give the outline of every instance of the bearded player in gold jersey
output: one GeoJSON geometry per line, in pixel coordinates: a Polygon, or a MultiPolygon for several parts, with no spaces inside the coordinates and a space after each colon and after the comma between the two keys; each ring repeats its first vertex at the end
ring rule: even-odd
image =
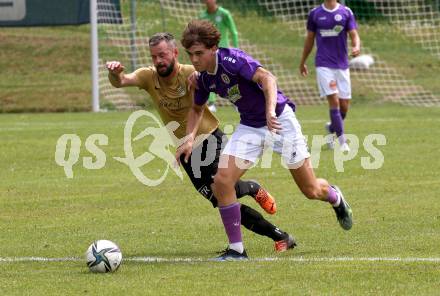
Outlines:
{"type": "MultiPolygon", "coordinates": [[[[132,73],[125,74],[123,65],[117,61],[109,61],[106,65],[109,72],[108,76],[111,83],[114,87],[120,87],[135,86],[148,92],[152,99],[155,107],[165,125],[172,121],[178,122],[179,126],[174,132],[174,139],[183,139],[186,134],[186,128],[187,118],[193,103],[193,91],[188,90],[188,78],[195,70],[192,65],[179,64],[178,59],[178,49],[173,35],[169,33],[157,33],[149,39],[150,53],[154,66],[140,68],[132,73]]],[[[219,120],[209,111],[206,104],[198,131],[199,141],[195,143],[192,154],[181,158],[180,161],[196,190],[203,196],[211,202],[213,206],[217,208],[217,200],[212,191],[213,177],[217,171],[220,152],[228,139],[219,128],[219,120]],[[211,160],[207,165],[205,160],[211,160]]],[[[244,227],[258,234],[271,238],[275,243],[275,249],[278,253],[295,247],[296,243],[293,237],[268,221],[257,211],[246,205],[241,204],[241,222],[244,227]]],[[[245,181],[239,180],[235,186],[236,193],[238,198],[249,195],[268,213],[273,215],[276,211],[276,205],[273,197],[255,181],[245,181]]]]}

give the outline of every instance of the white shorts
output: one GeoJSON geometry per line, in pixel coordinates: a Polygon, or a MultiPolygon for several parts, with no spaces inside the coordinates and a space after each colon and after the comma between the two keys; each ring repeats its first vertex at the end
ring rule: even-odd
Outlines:
{"type": "Polygon", "coordinates": [[[270,132],[266,126],[260,128],[256,128],[240,124],[238,126],[223,150],[222,154],[230,155],[254,163],[262,156],[264,150],[270,148],[275,152],[281,155],[283,160],[287,167],[295,169],[301,166],[304,160],[310,157],[307,146],[306,140],[302,133],[300,124],[296,118],[295,113],[289,105],[286,105],[282,114],[277,118],[283,129],[276,135],[270,132]]]}
{"type": "Polygon", "coordinates": [[[316,70],[317,76],[316,74],[320,96],[323,97],[337,93],[339,94],[339,98],[344,99],[351,99],[351,87],[350,74],[349,69],[342,70],[340,69],[334,69],[323,67],[317,67],[316,70]]]}

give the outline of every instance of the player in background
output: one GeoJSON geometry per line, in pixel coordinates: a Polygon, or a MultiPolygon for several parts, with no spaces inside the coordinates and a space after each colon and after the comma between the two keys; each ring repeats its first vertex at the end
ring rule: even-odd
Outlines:
{"type": "MultiPolygon", "coordinates": [[[[307,25],[307,35],[305,41],[302,57],[299,67],[300,73],[304,76],[308,75],[308,70],[305,64],[308,57],[313,48],[316,37],[317,50],[315,61],[318,89],[321,97],[327,96],[330,112],[330,122],[326,123],[325,128],[328,134],[336,133],[339,141],[341,151],[350,151],[349,147],[344,136],[344,120],[348,112],[351,96],[351,86],[348,59],[347,36],[349,34],[351,41],[351,56],[358,56],[360,53],[360,39],[357,30],[357,25],[352,11],[347,7],[339,3],[335,0],[325,0],[323,4],[311,10],[308,16],[307,25]]],[[[334,136],[327,137],[329,149],[333,149],[334,141],[334,136]]]]}
{"type": "MultiPolygon", "coordinates": [[[[236,48],[239,46],[238,39],[238,34],[235,23],[231,14],[228,10],[218,5],[216,0],[203,0],[206,6],[206,10],[202,11],[198,19],[203,19],[207,20],[211,22],[217,27],[220,32],[221,36],[219,47],[223,47],[227,48],[232,46],[236,48]],[[230,41],[232,38],[232,44],[230,41]]],[[[216,94],[213,92],[211,92],[208,101],[208,107],[212,112],[216,112],[216,108],[215,104],[216,100],[216,94]]]]}
{"type": "Polygon", "coordinates": [[[257,61],[241,50],[234,48],[219,48],[220,33],[210,22],[202,20],[193,20],[185,27],[181,42],[196,70],[200,72],[194,97],[194,103],[188,117],[186,142],[176,150],[176,159],[180,159],[182,155],[189,155],[194,147],[194,139],[200,127],[199,123],[206,110],[205,105],[211,90],[233,102],[240,114],[240,122],[221,154],[217,173],[214,178],[214,193],[218,201],[220,214],[229,242],[229,248],[216,259],[220,261],[246,259],[247,255],[243,245],[240,224],[240,205],[237,201],[234,185],[246,171],[262,154],[266,142],[273,141],[272,150],[281,154],[295,182],[306,197],[310,199],[325,201],[332,205],[341,226],[348,231],[352,226],[352,213],[340,190],[336,186],[332,186],[324,179],[316,179],[310,160],[306,142],[294,112],[295,106],[277,87],[276,78],[257,61]]]}
{"type": "MultiPolygon", "coordinates": [[[[124,74],[124,66],[118,61],[107,62],[108,76],[111,83],[114,87],[120,87],[135,86],[148,92],[152,98],[155,107],[159,113],[164,124],[174,121],[180,124],[173,135],[178,139],[184,138],[186,130],[186,120],[191,108],[193,100],[193,92],[188,91],[187,79],[194,71],[193,65],[186,65],[178,63],[178,51],[174,37],[168,33],[158,33],[149,38],[149,47],[154,67],[144,67],[128,74],[124,74]]],[[[212,138],[201,139],[194,147],[194,155],[199,156],[193,162],[192,155],[187,155],[185,160],[182,156],[181,161],[186,172],[197,191],[211,202],[213,206],[217,208],[217,200],[212,191],[211,186],[213,178],[217,171],[219,157],[223,141],[227,139],[223,132],[218,128],[219,123],[217,118],[206,108],[204,114],[200,120],[200,128],[197,135],[205,135],[212,138]],[[192,164],[200,166],[201,173],[199,178],[194,173],[192,164]],[[212,163],[208,165],[202,165],[196,160],[213,159],[212,163]],[[214,140],[214,149],[208,149],[208,140],[214,140]]],[[[246,205],[240,205],[240,211],[243,218],[241,222],[244,227],[258,234],[271,238],[275,243],[275,251],[281,252],[296,246],[294,238],[268,221],[257,211],[246,205]]],[[[274,214],[276,210],[275,201],[271,195],[255,181],[246,181],[238,180],[234,187],[238,197],[249,195],[253,197],[267,213],[274,214]]]]}

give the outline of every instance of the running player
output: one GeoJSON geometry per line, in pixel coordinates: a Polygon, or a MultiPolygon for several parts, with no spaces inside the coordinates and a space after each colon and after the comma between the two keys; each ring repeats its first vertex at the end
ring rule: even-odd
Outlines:
{"type": "Polygon", "coordinates": [[[265,144],[269,140],[273,142],[273,151],[281,154],[295,182],[306,197],[310,199],[325,201],[332,205],[342,229],[349,230],[352,226],[352,211],[338,187],[330,185],[325,179],[316,179],[305,139],[295,115],[295,105],[277,88],[276,79],[270,72],[263,68],[259,62],[241,50],[230,48],[219,48],[220,33],[209,21],[193,20],[185,27],[181,42],[196,70],[200,72],[192,108],[189,114],[187,125],[187,141],[176,150],[176,159],[189,155],[193,149],[195,136],[200,127],[199,123],[206,110],[205,106],[210,91],[214,91],[223,97],[227,98],[236,106],[241,118],[240,123],[221,154],[217,173],[214,178],[214,194],[218,199],[219,210],[229,241],[229,248],[216,259],[221,261],[246,259],[247,255],[243,245],[240,226],[240,205],[237,201],[234,185],[252,164],[262,155],[265,144]]]}
{"type": "MultiPolygon", "coordinates": [[[[177,121],[180,125],[173,135],[179,139],[185,137],[186,120],[193,101],[193,94],[188,91],[187,79],[194,71],[193,66],[178,63],[178,50],[173,36],[168,33],[157,33],[149,39],[150,52],[154,67],[145,67],[128,74],[124,74],[124,66],[118,61],[107,62],[107,67],[111,84],[116,87],[136,86],[147,91],[151,95],[154,105],[161,117],[162,121],[166,124],[172,121],[177,121]]],[[[218,128],[219,120],[206,108],[200,123],[200,128],[197,135],[207,135],[194,145],[194,150],[192,154],[180,159],[186,172],[197,191],[211,202],[213,206],[217,208],[217,200],[211,189],[213,178],[217,171],[219,157],[223,142],[225,138],[223,132],[218,128]],[[206,159],[213,159],[210,165],[204,165],[200,162],[206,159]],[[192,166],[197,166],[202,171],[196,174],[192,166]],[[214,148],[210,149],[210,143],[215,142],[214,148]],[[193,155],[197,155],[196,159],[192,159],[193,155]]],[[[242,225],[255,233],[266,236],[275,241],[275,249],[278,253],[294,247],[296,243],[293,237],[269,222],[258,212],[246,205],[239,205],[242,218],[242,225]]],[[[236,193],[238,197],[249,195],[253,197],[267,213],[274,214],[276,210],[276,205],[272,196],[255,181],[244,181],[238,180],[235,186],[236,193]]]]}

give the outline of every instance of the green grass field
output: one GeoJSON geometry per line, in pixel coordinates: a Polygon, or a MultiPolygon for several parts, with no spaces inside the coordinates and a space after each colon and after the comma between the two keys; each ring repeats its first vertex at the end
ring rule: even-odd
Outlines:
{"type": "MultiPolygon", "coordinates": [[[[344,163],[344,172],[337,172],[333,152],[323,149],[316,172],[342,188],[354,211],[354,228],[348,232],[341,230],[329,205],[305,199],[294,184],[289,174],[280,164],[280,157],[274,156],[271,169],[257,167],[248,172],[244,178],[259,180],[277,199],[278,211],[274,216],[264,215],[272,222],[295,236],[299,244],[297,248],[282,254],[274,253],[272,240],[243,230],[245,245],[251,259],[247,262],[219,263],[207,261],[226,246],[226,237],[217,211],[194,190],[185,174],[182,181],[172,171],[159,187],[147,187],[138,181],[127,166],[112,158],[124,156],[124,124],[131,113],[0,114],[0,295],[256,295],[438,295],[440,290],[440,208],[437,195],[440,190],[438,153],[440,145],[440,108],[414,108],[379,103],[382,99],[370,86],[353,80],[354,103],[346,124],[346,131],[358,137],[362,146],[354,158],[344,163]],[[116,242],[123,251],[124,261],[120,269],[114,274],[91,274],[85,264],[84,251],[96,239],[108,239],[116,242]],[[73,167],[73,179],[67,179],[63,169],[54,161],[57,139],[64,134],[76,134],[82,139],[79,160],[73,167]],[[106,165],[97,171],[83,168],[83,157],[93,156],[84,146],[90,134],[106,134],[109,144],[101,147],[106,156],[106,165]],[[383,134],[387,142],[385,146],[376,146],[384,156],[384,165],[377,170],[365,170],[361,159],[372,156],[362,145],[365,138],[372,134],[383,134]]],[[[2,73],[0,84],[0,113],[46,111],[88,111],[91,99],[89,25],[48,28],[0,28],[0,66],[2,73]]],[[[388,24],[359,22],[362,43],[407,79],[438,96],[440,63],[432,54],[388,24]]],[[[256,1],[249,1],[249,6],[244,10],[229,2],[241,35],[277,63],[296,74],[304,37],[254,7],[256,1]]],[[[179,40],[183,26],[166,11],[164,28],[158,1],[144,0],[138,6],[138,28],[148,35],[165,30],[172,32],[179,40]]],[[[321,135],[328,115],[327,107],[300,107],[297,113],[310,146],[313,135],[321,135]]],[[[143,168],[144,174],[152,178],[160,177],[166,168],[165,163],[156,159],[143,168]]],[[[228,106],[218,111],[223,126],[238,123],[238,115],[228,106]]],[[[145,138],[134,146],[135,156],[141,155],[152,139],[145,138]]],[[[120,59],[123,55],[109,45],[104,59],[120,59]]],[[[254,200],[245,197],[240,201],[260,210],[254,200]]],[[[305,80],[311,87],[316,88],[314,77],[310,76],[305,80]]],[[[139,130],[152,122],[144,121],[135,128],[139,130]]],[[[144,98],[145,94],[134,90],[137,96],[144,98]]],[[[182,51],[181,61],[189,62],[182,51]]],[[[314,60],[311,56],[308,61],[311,68],[314,60]]]]}
{"type": "MultiPolygon", "coordinates": [[[[343,173],[336,172],[332,151],[322,150],[317,174],[327,178],[341,187],[353,208],[355,224],[349,233],[340,229],[328,204],[306,200],[293,183],[288,173],[280,166],[278,157],[274,157],[272,169],[254,168],[245,177],[257,179],[274,194],[278,203],[278,214],[265,217],[296,237],[299,244],[297,248],[282,254],[274,254],[272,241],[244,230],[244,239],[251,261],[238,263],[218,263],[206,261],[225,246],[226,239],[218,214],[192,187],[186,175],[183,181],[171,172],[159,187],[147,187],[138,182],[127,166],[114,160],[115,156],[123,157],[123,129],[129,113],[7,114],[0,115],[0,295],[7,295],[147,295],[373,295],[437,295],[440,288],[440,220],[438,162],[440,110],[404,107],[396,105],[353,105],[346,126],[347,132],[357,135],[361,141],[369,134],[378,133],[385,135],[388,144],[376,147],[383,153],[385,162],[379,170],[364,170],[360,158],[370,156],[362,147],[355,158],[345,163],[343,173]],[[110,239],[119,244],[126,259],[115,274],[90,274],[82,257],[90,243],[97,239],[110,239]],[[66,133],[78,134],[82,142],[80,159],[73,169],[74,179],[67,179],[62,168],[55,163],[54,155],[57,138],[66,133]],[[99,133],[107,134],[109,145],[101,147],[107,157],[106,166],[99,170],[88,170],[82,167],[82,157],[92,156],[83,146],[87,136],[99,133]],[[28,257],[59,258],[74,258],[69,261],[56,262],[30,261],[28,257]],[[135,257],[165,258],[163,262],[142,262],[135,257]]],[[[321,135],[328,108],[323,107],[300,107],[297,113],[306,135],[321,135]]],[[[223,125],[237,123],[237,113],[227,106],[218,113],[223,125]]],[[[164,162],[154,161],[144,167],[144,173],[154,177],[164,171],[164,162]]],[[[148,145],[146,140],[135,148],[137,155],[148,145]]],[[[258,209],[257,204],[248,197],[241,200],[258,209]]]]}

